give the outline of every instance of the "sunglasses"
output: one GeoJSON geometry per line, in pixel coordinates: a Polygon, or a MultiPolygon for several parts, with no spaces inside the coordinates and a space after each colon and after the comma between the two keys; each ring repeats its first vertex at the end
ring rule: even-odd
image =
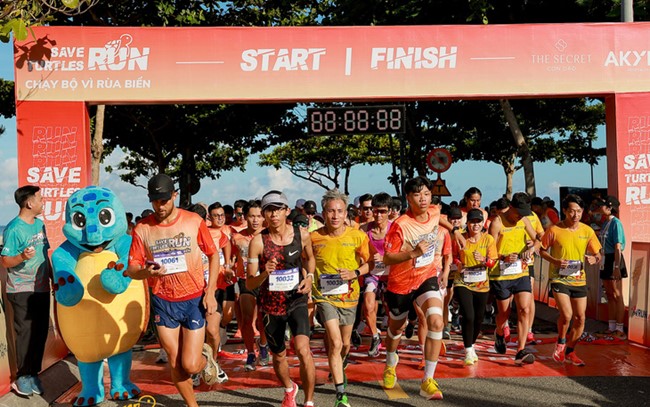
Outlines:
{"type": "Polygon", "coordinates": [[[377,214],[386,214],[390,211],[386,209],[384,209],[378,210],[376,209],[372,211],[377,214]]]}
{"type": "Polygon", "coordinates": [[[313,216],[317,213],[314,211],[306,211],[306,213],[305,211],[306,215],[311,216],[313,216]]]}
{"type": "Polygon", "coordinates": [[[363,209],[361,210],[366,211],[371,211],[373,209],[372,206],[365,206],[361,208],[363,209]]]}

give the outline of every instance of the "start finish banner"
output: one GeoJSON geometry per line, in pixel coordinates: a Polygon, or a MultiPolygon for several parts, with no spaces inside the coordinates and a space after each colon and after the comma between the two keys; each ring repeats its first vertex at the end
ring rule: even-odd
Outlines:
{"type": "Polygon", "coordinates": [[[281,27],[261,28],[239,27],[189,28],[92,27],[35,27],[36,37],[16,44],[15,63],[17,100],[64,101],[84,101],[94,103],[235,101],[412,99],[466,97],[597,94],[650,91],[650,23],[609,23],[605,24],[551,24],[527,25],[356,27],[281,27]]]}

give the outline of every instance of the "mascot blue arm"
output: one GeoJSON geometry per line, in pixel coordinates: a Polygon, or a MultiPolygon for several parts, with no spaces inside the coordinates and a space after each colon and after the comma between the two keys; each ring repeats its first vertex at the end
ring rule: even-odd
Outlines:
{"type": "Polygon", "coordinates": [[[112,249],[119,257],[118,262],[113,266],[112,264],[101,272],[101,276],[100,276],[102,285],[106,291],[112,294],[121,294],[126,290],[131,281],[130,277],[125,276],[125,271],[128,266],[128,256],[132,240],[131,236],[125,234],[118,239],[112,249]]]}
{"type": "Polygon", "coordinates": [[[78,279],[75,272],[78,257],[81,253],[80,249],[66,240],[62,245],[53,252],[52,261],[54,273],[54,282],[53,286],[56,301],[61,304],[68,307],[76,305],[83,298],[84,292],[84,288],[78,279]]]}

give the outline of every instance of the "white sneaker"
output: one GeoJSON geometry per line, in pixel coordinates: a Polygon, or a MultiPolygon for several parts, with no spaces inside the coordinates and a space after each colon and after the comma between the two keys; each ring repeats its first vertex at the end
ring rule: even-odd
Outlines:
{"type": "Polygon", "coordinates": [[[194,374],[190,377],[192,377],[193,387],[197,387],[200,386],[201,382],[201,375],[199,374],[194,374]]]}
{"type": "Polygon", "coordinates": [[[162,364],[163,363],[168,363],[168,357],[166,352],[162,347],[159,352],[159,355],[157,361],[156,359],[156,363],[162,364]]]}

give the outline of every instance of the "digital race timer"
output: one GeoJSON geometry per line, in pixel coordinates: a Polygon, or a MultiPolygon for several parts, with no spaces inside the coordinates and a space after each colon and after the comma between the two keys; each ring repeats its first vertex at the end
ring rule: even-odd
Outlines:
{"type": "Polygon", "coordinates": [[[309,133],[313,135],[369,134],[405,133],[405,105],[387,105],[385,106],[357,106],[318,108],[307,108],[307,120],[309,133]]]}

